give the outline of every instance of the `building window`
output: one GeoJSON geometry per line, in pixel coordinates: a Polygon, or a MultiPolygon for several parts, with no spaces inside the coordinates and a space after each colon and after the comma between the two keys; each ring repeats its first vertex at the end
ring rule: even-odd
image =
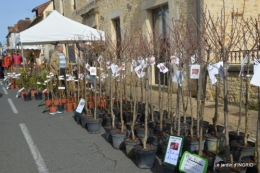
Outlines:
{"type": "Polygon", "coordinates": [[[120,22],[120,18],[116,18],[118,19],[114,19],[113,22],[114,27],[115,31],[116,41],[117,51],[116,49],[117,58],[120,59],[121,45],[121,31],[120,22]]]}
{"type": "Polygon", "coordinates": [[[76,0],[71,0],[72,8],[72,10],[76,10],[76,0]]]}
{"type": "MultiPolygon", "coordinates": [[[[159,55],[159,62],[163,62],[167,61],[169,54],[167,47],[169,46],[168,42],[169,36],[169,21],[170,23],[169,14],[169,10],[168,5],[165,5],[155,9],[152,11],[153,21],[154,39],[157,40],[160,38],[160,43],[157,47],[156,45],[155,54],[156,55],[160,54],[159,55]]],[[[159,72],[158,68],[155,68],[155,83],[158,84],[159,84],[159,72]]],[[[160,73],[160,78],[161,84],[164,84],[164,79],[168,79],[165,77],[163,73],[160,73]]],[[[166,80],[165,81],[165,85],[168,85],[168,81],[166,80]]]]}

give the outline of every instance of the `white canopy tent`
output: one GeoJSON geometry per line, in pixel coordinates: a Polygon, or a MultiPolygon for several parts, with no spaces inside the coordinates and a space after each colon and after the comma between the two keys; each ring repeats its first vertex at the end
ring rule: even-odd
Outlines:
{"type": "Polygon", "coordinates": [[[77,22],[63,16],[61,14],[54,10],[46,19],[30,28],[29,28],[22,32],[17,36],[15,40],[15,44],[27,45],[38,44],[50,44],[57,43],[57,42],[61,44],[66,43],[72,43],[76,41],[86,41],[103,40],[105,39],[105,35],[103,31],[97,30],[90,27],[77,22]]]}

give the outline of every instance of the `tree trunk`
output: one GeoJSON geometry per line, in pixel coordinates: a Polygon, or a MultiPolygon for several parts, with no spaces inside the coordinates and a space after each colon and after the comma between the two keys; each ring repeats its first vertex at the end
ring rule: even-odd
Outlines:
{"type": "MultiPolygon", "coordinates": [[[[152,83],[150,79],[150,111],[151,113],[152,122],[154,122],[154,109],[152,101],[152,83]]],[[[150,78],[151,80],[152,78],[152,66],[147,70],[150,70],[149,74],[150,72],[150,78]]]]}
{"type": "MultiPolygon", "coordinates": [[[[226,162],[229,163],[230,163],[231,159],[230,158],[230,150],[229,141],[228,124],[228,82],[227,77],[228,79],[227,71],[226,52],[224,52],[224,68],[223,67],[224,73],[224,115],[225,131],[225,143],[226,153],[225,151],[226,155],[226,162]]],[[[229,171],[229,167],[228,169],[225,170],[228,171],[229,171]]]]}
{"type": "Polygon", "coordinates": [[[249,93],[248,95],[249,90],[249,70],[250,62],[250,58],[248,58],[247,65],[247,74],[248,76],[246,76],[246,89],[245,94],[246,92],[245,103],[246,101],[245,108],[245,128],[244,141],[244,145],[247,146],[247,142],[248,126],[248,111],[249,97],[249,93]]]}
{"type": "Polygon", "coordinates": [[[256,154],[257,158],[257,167],[258,173],[260,173],[260,87],[258,87],[258,118],[257,127],[258,125],[257,130],[257,142],[256,140],[257,146],[257,156],[256,154]]]}
{"type": "Polygon", "coordinates": [[[149,65],[147,68],[148,68],[145,80],[145,91],[146,89],[145,96],[146,97],[145,104],[145,136],[143,142],[143,148],[145,149],[147,148],[146,144],[148,136],[148,121],[147,123],[148,115],[148,108],[149,92],[149,67],[150,69],[149,65]]]}
{"type": "Polygon", "coordinates": [[[134,104],[133,117],[133,121],[131,127],[131,131],[132,135],[131,133],[132,139],[135,139],[135,134],[134,129],[137,116],[136,104],[137,100],[137,82],[136,77],[134,81],[135,85],[135,89],[133,93],[134,95],[134,104]]]}

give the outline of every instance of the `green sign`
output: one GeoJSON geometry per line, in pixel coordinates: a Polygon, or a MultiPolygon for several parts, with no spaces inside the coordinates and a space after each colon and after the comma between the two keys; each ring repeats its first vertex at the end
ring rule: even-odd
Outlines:
{"type": "Polygon", "coordinates": [[[181,151],[183,142],[183,137],[177,136],[175,136],[171,135],[168,140],[168,142],[164,158],[164,163],[165,163],[176,166],[178,162],[179,156],[182,150],[181,151]]]}
{"type": "Polygon", "coordinates": [[[179,169],[180,172],[191,173],[206,173],[208,165],[208,160],[199,156],[195,154],[192,154],[186,151],[185,151],[181,159],[179,169]]]}

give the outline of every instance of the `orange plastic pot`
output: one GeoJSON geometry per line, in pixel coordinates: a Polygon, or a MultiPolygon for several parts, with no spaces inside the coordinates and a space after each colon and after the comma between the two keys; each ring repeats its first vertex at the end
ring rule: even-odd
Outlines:
{"type": "Polygon", "coordinates": [[[99,106],[101,105],[99,101],[97,101],[96,104],[97,107],[101,107],[99,106]]]}
{"type": "Polygon", "coordinates": [[[47,99],[46,101],[45,99],[45,104],[46,106],[50,106],[52,102],[52,100],[51,99],[47,99]]]}
{"type": "Polygon", "coordinates": [[[103,100],[106,99],[106,95],[102,95],[102,98],[103,100]]]}
{"type": "Polygon", "coordinates": [[[15,89],[19,89],[19,86],[17,85],[15,85],[15,89]]]}
{"type": "Polygon", "coordinates": [[[73,104],[72,102],[73,108],[74,109],[76,109],[78,105],[77,104],[75,101],[73,104]]]}
{"type": "Polygon", "coordinates": [[[74,97],[70,97],[70,102],[73,103],[75,102],[75,98],[74,97]]]}
{"type": "Polygon", "coordinates": [[[90,108],[94,108],[94,103],[95,102],[91,101],[89,102],[88,103],[88,107],[90,108]]]}
{"type": "Polygon", "coordinates": [[[60,100],[58,99],[54,99],[53,102],[54,105],[56,106],[60,104],[60,100]]]}
{"type": "Polygon", "coordinates": [[[68,112],[72,112],[73,111],[73,107],[72,103],[67,103],[66,106],[66,111],[68,112]]]}
{"type": "Polygon", "coordinates": [[[57,107],[55,106],[50,106],[49,109],[50,113],[56,112],[57,111],[57,107]]]}
{"type": "Polygon", "coordinates": [[[14,89],[15,87],[15,85],[11,84],[10,87],[10,89],[14,89]]]}
{"type": "Polygon", "coordinates": [[[104,108],[108,107],[107,106],[107,101],[102,101],[101,103],[101,107],[104,108]]]}
{"type": "Polygon", "coordinates": [[[26,92],[24,90],[20,92],[21,99],[22,98],[24,98],[24,94],[26,94],[26,92]]]}
{"type": "Polygon", "coordinates": [[[92,101],[91,100],[91,97],[90,96],[86,96],[87,103],[88,102],[92,101]]]}
{"type": "Polygon", "coordinates": [[[67,99],[66,98],[62,98],[61,101],[62,104],[66,104],[67,103],[67,99]]]}
{"type": "Polygon", "coordinates": [[[35,95],[36,91],[34,90],[29,91],[31,92],[31,97],[35,97],[35,95]]]}

